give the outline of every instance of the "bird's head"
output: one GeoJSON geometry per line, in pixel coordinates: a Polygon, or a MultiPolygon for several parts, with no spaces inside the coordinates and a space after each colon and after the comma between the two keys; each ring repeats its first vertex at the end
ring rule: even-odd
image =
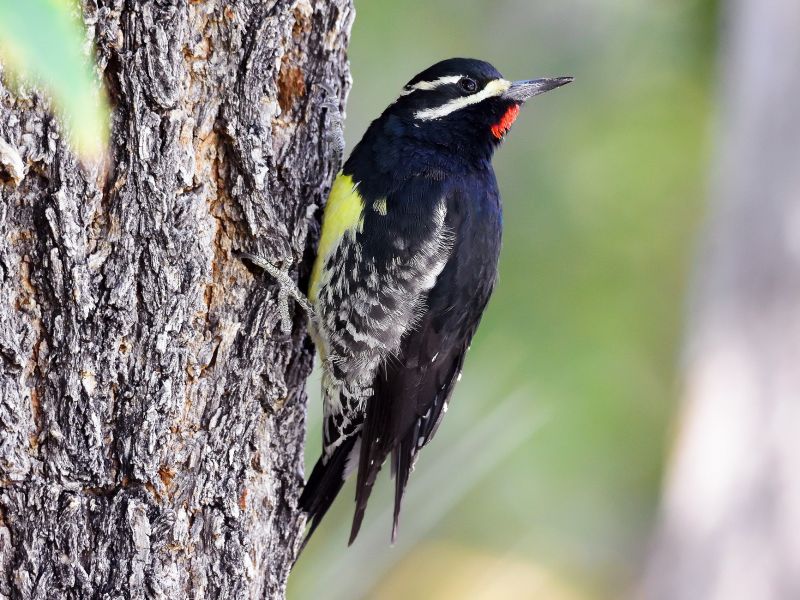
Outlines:
{"type": "Polygon", "coordinates": [[[489,153],[505,136],[519,113],[521,105],[532,97],[572,82],[572,76],[515,81],[506,80],[490,63],[474,59],[454,58],[439,62],[415,76],[404,86],[398,99],[383,116],[395,118],[390,120],[403,128],[405,134],[435,145],[450,148],[457,152],[479,151],[489,153]]]}

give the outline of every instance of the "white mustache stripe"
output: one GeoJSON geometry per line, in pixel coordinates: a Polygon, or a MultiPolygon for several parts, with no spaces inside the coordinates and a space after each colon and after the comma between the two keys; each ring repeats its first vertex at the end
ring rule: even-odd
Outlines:
{"type": "Polygon", "coordinates": [[[504,79],[498,79],[489,82],[482,90],[471,95],[454,99],[440,106],[421,110],[416,112],[414,116],[418,119],[423,121],[441,118],[465,107],[479,103],[486,99],[499,96],[506,92],[511,87],[511,82],[504,79]]]}

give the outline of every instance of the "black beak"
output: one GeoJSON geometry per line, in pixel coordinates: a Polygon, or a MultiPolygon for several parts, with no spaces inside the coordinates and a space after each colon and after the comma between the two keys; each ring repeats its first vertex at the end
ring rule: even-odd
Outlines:
{"type": "Polygon", "coordinates": [[[575,78],[569,76],[565,77],[543,78],[528,80],[514,81],[506,92],[501,97],[521,103],[534,96],[544,93],[572,82],[575,78]]]}

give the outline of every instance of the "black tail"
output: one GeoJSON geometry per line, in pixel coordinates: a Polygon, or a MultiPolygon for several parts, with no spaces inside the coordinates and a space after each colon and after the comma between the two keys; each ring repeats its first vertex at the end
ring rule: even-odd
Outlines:
{"type": "MultiPolygon", "coordinates": [[[[363,427],[361,431],[361,444],[359,456],[359,464],[356,482],[356,503],[351,532],[348,544],[352,544],[356,538],[361,527],[370,495],[373,487],[383,463],[391,449],[392,437],[388,427],[391,422],[391,406],[383,399],[374,394],[367,402],[366,415],[363,427]]],[[[379,384],[380,376],[377,381],[379,384]]]]}
{"type": "Polygon", "coordinates": [[[417,450],[420,426],[420,422],[418,419],[413,428],[400,442],[393,450],[392,459],[392,469],[395,480],[395,492],[392,537],[391,536],[392,544],[396,542],[400,514],[402,501],[404,494],[414,462],[417,450]]]}
{"type": "Polygon", "coordinates": [[[322,456],[316,463],[301,495],[299,501],[299,506],[307,515],[311,522],[311,526],[302,543],[299,554],[303,550],[344,484],[347,460],[359,436],[354,435],[344,441],[333,453],[324,464],[322,456]]]}

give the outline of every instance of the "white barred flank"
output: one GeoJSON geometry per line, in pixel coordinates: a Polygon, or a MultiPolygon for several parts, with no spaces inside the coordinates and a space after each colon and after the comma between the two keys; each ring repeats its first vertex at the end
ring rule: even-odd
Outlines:
{"type": "Polygon", "coordinates": [[[425,308],[424,296],[433,286],[448,260],[453,242],[453,235],[446,225],[446,203],[442,199],[432,214],[433,228],[427,240],[419,245],[411,259],[403,261],[396,257],[381,269],[383,276],[378,276],[379,270],[372,257],[365,257],[357,239],[345,237],[329,260],[337,264],[327,264],[321,274],[321,286],[315,307],[321,330],[317,334],[322,339],[326,354],[323,364],[323,388],[326,420],[325,455],[329,456],[346,438],[355,433],[353,417],[362,409],[372,391],[371,386],[380,363],[398,352],[404,334],[416,325],[425,308]],[[345,272],[344,264],[353,264],[353,273],[345,272]],[[346,373],[346,380],[340,380],[336,374],[346,373]]]}

